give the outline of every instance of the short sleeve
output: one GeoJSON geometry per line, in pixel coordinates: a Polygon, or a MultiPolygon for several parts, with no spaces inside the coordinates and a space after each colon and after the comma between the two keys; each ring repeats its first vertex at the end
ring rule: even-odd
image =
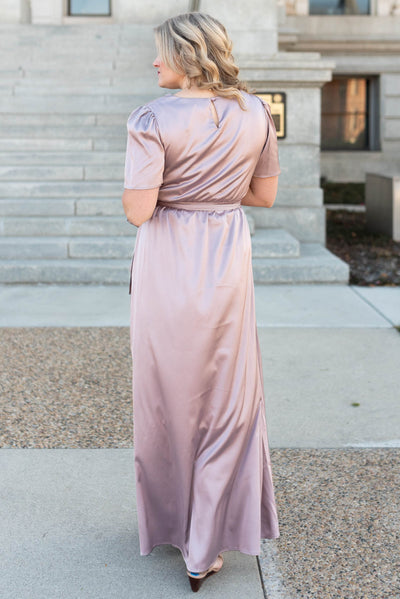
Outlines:
{"type": "Polygon", "coordinates": [[[279,161],[277,136],[274,122],[271,114],[271,110],[269,104],[260,98],[259,98],[263,105],[265,110],[267,123],[267,130],[266,139],[255,169],[253,176],[258,177],[269,177],[279,175],[281,171],[279,161]]]}
{"type": "Polygon", "coordinates": [[[164,148],[160,136],[158,124],[155,116],[153,112],[148,106],[144,105],[137,108],[130,115],[127,122],[127,142],[125,162],[124,184],[124,188],[129,189],[149,189],[158,187],[163,183],[164,160],[164,148]]]}

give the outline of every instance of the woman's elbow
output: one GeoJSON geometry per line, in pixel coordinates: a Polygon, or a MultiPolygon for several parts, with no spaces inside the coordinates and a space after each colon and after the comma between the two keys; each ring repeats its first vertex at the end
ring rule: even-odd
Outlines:
{"type": "Polygon", "coordinates": [[[155,208],[157,197],[155,190],[137,190],[125,189],[122,198],[123,208],[128,222],[139,228],[141,225],[152,217],[155,208]]]}
{"type": "Polygon", "coordinates": [[[139,227],[145,222],[151,218],[151,216],[147,218],[138,218],[137,214],[136,217],[128,212],[128,214],[126,214],[127,220],[129,223],[137,227],[139,227]]]}
{"type": "Polygon", "coordinates": [[[252,190],[254,195],[258,201],[257,203],[263,207],[271,208],[274,204],[276,199],[278,187],[278,176],[273,176],[266,178],[253,178],[251,185],[252,190]]]}
{"type": "Polygon", "coordinates": [[[276,193],[270,194],[272,193],[266,194],[265,193],[262,195],[258,194],[254,194],[255,200],[254,205],[258,207],[266,208],[270,208],[274,205],[276,197],[276,193]]]}
{"type": "Polygon", "coordinates": [[[274,205],[276,198],[276,191],[275,193],[267,195],[262,198],[259,199],[266,208],[270,208],[274,205]]]}

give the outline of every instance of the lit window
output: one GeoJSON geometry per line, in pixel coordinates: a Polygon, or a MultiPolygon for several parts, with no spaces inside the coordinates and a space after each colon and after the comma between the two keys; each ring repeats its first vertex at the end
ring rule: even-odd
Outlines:
{"type": "Polygon", "coordinates": [[[309,15],[331,15],[350,14],[354,15],[359,14],[369,14],[370,12],[369,0],[309,0],[309,15]]]}
{"type": "Polygon", "coordinates": [[[69,0],[69,15],[74,16],[111,16],[111,11],[110,0],[69,0]]]}
{"type": "Polygon", "coordinates": [[[377,149],[378,143],[377,125],[378,121],[378,109],[377,102],[378,98],[376,78],[351,77],[338,77],[323,86],[322,91],[321,132],[321,150],[370,150],[377,149]]]}

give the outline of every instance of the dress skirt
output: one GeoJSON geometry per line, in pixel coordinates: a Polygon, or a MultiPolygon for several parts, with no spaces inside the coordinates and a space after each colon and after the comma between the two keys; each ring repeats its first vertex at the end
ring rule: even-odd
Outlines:
{"type": "Polygon", "coordinates": [[[250,555],[259,555],[261,538],[278,538],[279,530],[268,443],[261,355],[256,325],[251,239],[246,216],[240,204],[181,204],[165,202],[157,205],[151,218],[138,228],[131,270],[131,315],[130,330],[133,369],[134,455],[138,525],[141,555],[148,555],[156,545],[169,544],[179,548],[189,571],[205,571],[222,551],[237,550],[250,555]]]}

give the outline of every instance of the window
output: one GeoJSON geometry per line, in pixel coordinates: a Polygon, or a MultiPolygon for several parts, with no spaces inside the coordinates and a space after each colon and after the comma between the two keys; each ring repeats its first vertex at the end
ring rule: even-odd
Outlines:
{"type": "Polygon", "coordinates": [[[324,85],[322,89],[321,132],[321,150],[378,150],[378,79],[374,77],[336,77],[330,82],[324,85]]]}
{"type": "Polygon", "coordinates": [[[370,14],[369,0],[309,0],[309,15],[333,15],[348,14],[346,15],[370,14]]]}
{"type": "Polygon", "coordinates": [[[68,14],[71,16],[111,16],[111,0],[69,0],[69,9],[68,14]]]}

